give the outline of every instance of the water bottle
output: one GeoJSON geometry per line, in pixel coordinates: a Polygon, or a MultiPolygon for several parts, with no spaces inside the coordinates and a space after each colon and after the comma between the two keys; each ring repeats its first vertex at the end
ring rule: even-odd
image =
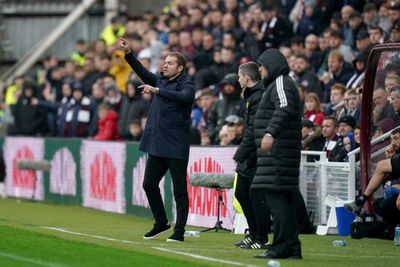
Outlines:
{"type": "Polygon", "coordinates": [[[184,236],[187,237],[198,237],[200,236],[200,232],[199,231],[195,231],[187,230],[186,232],[185,230],[184,236]]]}
{"type": "Polygon", "coordinates": [[[334,247],[342,247],[347,246],[347,242],[344,240],[334,240],[332,244],[333,244],[334,247]]]}
{"type": "Polygon", "coordinates": [[[280,262],[275,260],[269,260],[267,266],[270,267],[280,267],[280,262]]]}
{"type": "Polygon", "coordinates": [[[396,246],[400,246],[400,225],[399,223],[395,229],[395,233],[394,242],[396,246]]]}

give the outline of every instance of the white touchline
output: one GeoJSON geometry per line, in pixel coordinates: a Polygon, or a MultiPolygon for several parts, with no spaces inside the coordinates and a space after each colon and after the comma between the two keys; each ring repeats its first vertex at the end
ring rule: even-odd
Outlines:
{"type": "Polygon", "coordinates": [[[144,243],[125,240],[117,239],[101,236],[82,233],[66,230],[62,228],[54,227],[40,227],[42,228],[57,231],[70,234],[82,236],[91,237],[104,240],[120,242],[124,243],[135,244],[142,244],[144,243]]]}
{"type": "Polygon", "coordinates": [[[152,247],[152,248],[166,252],[174,253],[176,254],[183,255],[195,258],[200,259],[217,262],[234,265],[252,267],[256,265],[251,265],[242,263],[224,260],[208,257],[190,253],[182,252],[174,250],[164,248],[156,247],[152,247]]]}
{"type": "Polygon", "coordinates": [[[56,263],[46,262],[41,260],[35,259],[30,258],[14,254],[0,252],[0,257],[3,257],[11,259],[18,261],[24,262],[41,266],[52,267],[65,267],[68,265],[64,265],[56,263]]]}
{"type": "MultiPolygon", "coordinates": [[[[56,227],[41,227],[39,228],[46,229],[61,232],[74,235],[90,237],[104,240],[118,242],[132,244],[140,245],[144,245],[148,242],[137,242],[128,240],[118,239],[107,237],[102,236],[94,235],[87,234],[73,231],[70,231],[62,228],[56,227]]],[[[167,246],[167,244],[164,245],[167,246]]],[[[158,244],[161,245],[163,244],[158,244]]]]}
{"type": "MultiPolygon", "coordinates": [[[[151,247],[154,249],[173,253],[177,254],[184,255],[195,258],[200,259],[217,262],[234,265],[252,267],[256,265],[242,264],[244,263],[242,263],[224,260],[193,254],[184,252],[157,247],[151,247]]],[[[74,235],[83,236],[101,239],[111,241],[126,243],[143,245],[148,242],[137,242],[126,240],[116,239],[102,236],[86,234],[67,230],[62,228],[56,227],[41,227],[41,228],[50,230],[57,231],[74,235]]],[[[161,245],[163,244],[158,244],[161,245]]]]}

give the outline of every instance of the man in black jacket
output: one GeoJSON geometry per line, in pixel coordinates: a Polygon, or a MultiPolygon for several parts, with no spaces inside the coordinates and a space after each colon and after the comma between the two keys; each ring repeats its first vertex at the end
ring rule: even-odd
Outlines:
{"type": "Polygon", "coordinates": [[[144,235],[144,239],[151,239],[166,231],[171,227],[168,222],[158,183],[169,169],[171,174],[173,183],[177,214],[174,232],[166,241],[184,241],[185,226],[187,221],[189,204],[186,177],[189,154],[191,111],[195,96],[194,85],[184,73],[186,61],[182,54],[175,52],[169,53],[165,60],[162,75],[156,75],[148,71],[144,67],[132,53],[131,49],[126,40],[121,38],[120,43],[120,48],[125,51],[125,59],[146,85],[139,86],[143,89],[142,93],[153,95],[149,114],[140,146],[140,150],[149,154],[145,170],[143,186],[147,196],[155,221],[154,228],[144,235]]]}
{"type": "Polygon", "coordinates": [[[241,248],[250,249],[262,249],[266,248],[267,239],[267,235],[264,235],[262,239],[258,233],[256,220],[252,202],[250,198],[250,187],[256,171],[257,156],[256,151],[256,147],[254,143],[254,133],[253,135],[254,118],[259,102],[264,91],[264,89],[258,69],[258,65],[254,62],[248,62],[239,66],[238,76],[238,80],[242,89],[244,90],[244,98],[246,103],[245,124],[245,130],[243,139],[233,158],[237,163],[236,171],[238,174],[235,195],[241,206],[249,227],[249,235],[234,245],[241,248]]]}
{"type": "Polygon", "coordinates": [[[293,80],[289,75],[289,66],[284,56],[276,49],[272,48],[265,51],[257,60],[260,65],[260,72],[264,80],[265,91],[260,101],[254,122],[254,136],[257,149],[257,170],[251,186],[251,191],[261,196],[272,214],[273,221],[274,237],[272,245],[264,254],[255,256],[257,258],[290,258],[301,259],[301,244],[298,238],[298,219],[296,213],[296,204],[299,193],[299,170],[302,145],[301,140],[302,117],[301,102],[297,88],[293,80]]]}

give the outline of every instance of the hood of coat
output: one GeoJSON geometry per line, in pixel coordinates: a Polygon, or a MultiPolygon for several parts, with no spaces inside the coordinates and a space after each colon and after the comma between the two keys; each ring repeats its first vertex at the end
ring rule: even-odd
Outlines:
{"type": "Polygon", "coordinates": [[[268,76],[264,79],[267,85],[268,83],[274,80],[281,75],[285,75],[289,74],[289,67],[285,57],[283,55],[278,49],[274,48],[270,48],[262,53],[257,60],[258,64],[263,66],[267,69],[268,73],[268,76]]]}
{"type": "Polygon", "coordinates": [[[109,110],[104,118],[100,119],[100,122],[111,121],[118,121],[118,114],[113,110],[109,110]]]}

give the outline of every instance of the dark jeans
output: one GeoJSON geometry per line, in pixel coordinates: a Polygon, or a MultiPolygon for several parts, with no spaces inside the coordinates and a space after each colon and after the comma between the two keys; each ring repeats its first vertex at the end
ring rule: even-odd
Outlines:
{"type": "Polygon", "coordinates": [[[253,209],[253,206],[250,195],[250,187],[252,182],[252,178],[246,177],[239,174],[238,173],[237,178],[235,193],[235,196],[241,206],[249,227],[249,233],[251,237],[256,238],[257,238],[258,234],[257,230],[257,226],[256,222],[255,213],[253,209]]]}
{"type": "Polygon", "coordinates": [[[177,212],[175,232],[183,235],[188,215],[189,203],[186,176],[188,160],[179,159],[165,158],[149,155],[146,166],[144,177],[143,187],[146,193],[154,217],[156,225],[166,225],[168,221],[161,196],[159,186],[159,182],[169,169],[172,177],[173,189],[176,205],[177,212]]]}

